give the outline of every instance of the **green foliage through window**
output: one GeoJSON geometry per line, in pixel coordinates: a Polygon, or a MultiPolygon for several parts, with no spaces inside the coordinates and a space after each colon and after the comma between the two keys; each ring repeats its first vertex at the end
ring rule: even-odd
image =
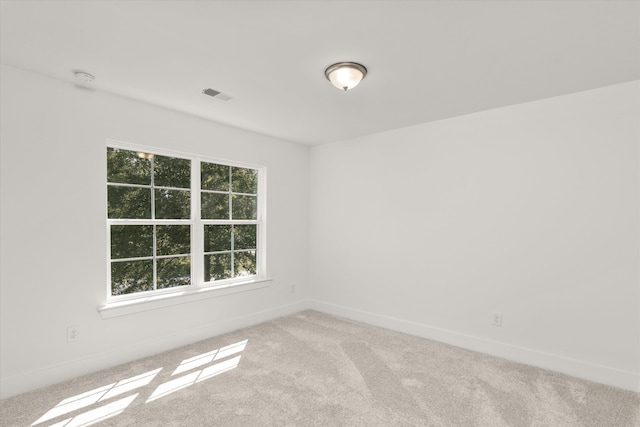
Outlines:
{"type": "Polygon", "coordinates": [[[210,220],[212,222],[204,225],[204,278],[205,282],[256,275],[257,270],[257,224],[236,224],[236,222],[257,220],[258,171],[250,168],[244,168],[201,162],[201,216],[203,220],[210,220]],[[229,221],[233,224],[215,224],[216,221],[229,221]]]}
{"type": "Polygon", "coordinates": [[[110,224],[111,262],[111,295],[120,295],[191,284],[191,225],[157,224],[159,219],[191,220],[190,200],[191,160],[141,153],[133,151],[108,147],[107,152],[108,218],[115,220],[143,220],[144,224],[110,224]]]}
{"type": "Polygon", "coordinates": [[[258,219],[258,169],[234,166],[119,148],[107,147],[107,217],[109,226],[110,248],[109,256],[111,283],[110,294],[114,296],[192,285],[195,281],[193,274],[203,283],[246,278],[258,274],[258,245],[259,227],[263,226],[258,219]],[[192,243],[199,240],[201,253],[195,255],[192,243]],[[192,212],[192,203],[199,207],[199,212],[192,212]],[[193,182],[199,169],[200,180],[193,182]]]}
{"type": "Polygon", "coordinates": [[[210,163],[201,162],[201,182],[202,186],[201,201],[201,218],[206,219],[252,220],[257,219],[257,193],[258,175],[256,169],[234,167],[210,163]]]}
{"type": "Polygon", "coordinates": [[[256,261],[257,241],[257,225],[245,224],[243,225],[205,225],[204,255],[205,269],[205,282],[240,277],[255,275],[257,271],[256,261]]]}

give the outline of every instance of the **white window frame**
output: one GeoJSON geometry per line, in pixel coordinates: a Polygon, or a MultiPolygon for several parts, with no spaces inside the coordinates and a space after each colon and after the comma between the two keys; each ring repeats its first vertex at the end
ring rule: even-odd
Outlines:
{"type": "Polygon", "coordinates": [[[191,202],[189,219],[111,219],[107,217],[105,208],[106,228],[107,258],[106,303],[98,309],[104,317],[109,317],[180,303],[234,293],[233,287],[239,292],[265,287],[270,280],[267,276],[266,241],[266,167],[224,159],[199,155],[178,151],[111,140],[107,140],[106,147],[121,149],[191,160],[191,202]],[[142,224],[171,225],[191,225],[191,285],[147,291],[115,296],[111,294],[111,225],[139,225],[142,224]],[[210,220],[201,218],[201,209],[200,166],[201,162],[213,163],[227,166],[254,169],[258,175],[257,204],[257,220],[210,220]],[[256,261],[256,275],[204,282],[204,224],[257,224],[256,261]],[[145,308],[132,310],[132,306],[145,303],[145,308]],[[159,300],[162,304],[149,304],[159,300]],[[172,297],[176,297],[176,301],[171,302],[172,297]]]}

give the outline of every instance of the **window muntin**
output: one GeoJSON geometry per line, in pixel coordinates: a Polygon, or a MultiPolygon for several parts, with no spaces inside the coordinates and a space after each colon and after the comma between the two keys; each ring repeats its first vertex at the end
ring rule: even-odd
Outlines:
{"type": "Polygon", "coordinates": [[[130,295],[188,286],[221,286],[264,276],[264,253],[259,247],[259,233],[263,231],[258,194],[260,169],[202,160],[198,157],[139,147],[126,144],[107,147],[107,220],[109,228],[109,298],[122,298],[130,295]]]}
{"type": "Polygon", "coordinates": [[[191,188],[190,184],[191,168],[190,160],[157,155],[110,147],[107,148],[108,219],[190,219],[190,206],[191,188]]]}
{"type": "Polygon", "coordinates": [[[258,235],[258,169],[235,167],[206,162],[202,162],[200,171],[201,183],[201,216],[204,227],[203,240],[203,253],[204,281],[209,282],[253,276],[257,275],[258,267],[257,247],[258,235]]]}
{"type": "Polygon", "coordinates": [[[191,215],[190,200],[191,160],[158,155],[107,146],[107,214],[110,224],[110,295],[115,296],[150,291],[191,284],[191,215]],[[178,222],[163,223],[163,220],[178,220],[178,222]]]}

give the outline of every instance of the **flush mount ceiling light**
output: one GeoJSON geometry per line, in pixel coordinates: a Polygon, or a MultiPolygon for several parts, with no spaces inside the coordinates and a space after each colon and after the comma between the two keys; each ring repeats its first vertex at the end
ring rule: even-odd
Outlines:
{"type": "Polygon", "coordinates": [[[353,88],[359,84],[362,79],[366,76],[367,70],[363,65],[352,62],[341,62],[329,66],[325,71],[326,78],[337,88],[346,91],[353,88]]]}

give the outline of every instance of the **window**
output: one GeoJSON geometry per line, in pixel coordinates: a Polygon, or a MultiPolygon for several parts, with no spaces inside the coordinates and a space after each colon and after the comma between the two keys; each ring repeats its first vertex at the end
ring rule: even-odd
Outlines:
{"type": "Polygon", "coordinates": [[[168,292],[202,286],[231,285],[264,276],[264,254],[261,234],[264,230],[263,197],[259,191],[264,171],[260,168],[226,164],[215,160],[147,148],[124,146],[107,146],[107,211],[109,258],[108,296],[112,299],[152,292],[168,292]]]}
{"type": "Polygon", "coordinates": [[[205,281],[227,279],[246,276],[256,275],[257,197],[257,171],[253,169],[234,167],[213,163],[201,162],[201,220],[204,226],[204,247],[205,281]]]}

